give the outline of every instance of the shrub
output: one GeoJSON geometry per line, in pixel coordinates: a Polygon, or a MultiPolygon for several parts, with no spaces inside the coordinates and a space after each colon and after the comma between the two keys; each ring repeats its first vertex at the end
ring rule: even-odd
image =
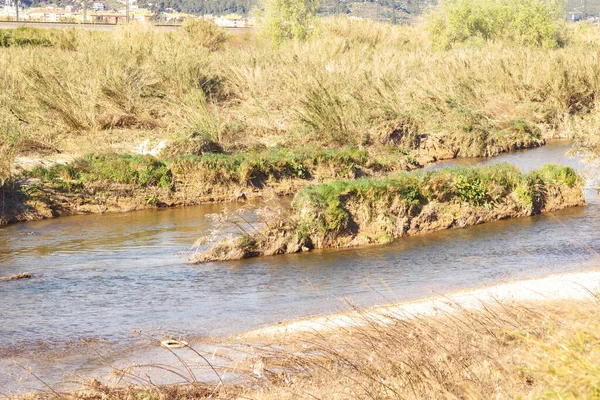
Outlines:
{"type": "Polygon", "coordinates": [[[19,27],[14,29],[0,29],[0,47],[20,47],[25,46],[48,47],[55,47],[64,50],[74,50],[77,46],[77,36],[74,29],[62,30],[30,28],[28,27],[19,27]]]}
{"type": "Polygon", "coordinates": [[[216,25],[213,21],[209,21],[192,19],[187,19],[183,24],[182,29],[190,41],[203,46],[213,51],[221,49],[227,41],[229,37],[224,29],[216,25]]]}
{"type": "Polygon", "coordinates": [[[455,181],[455,185],[456,191],[462,201],[469,202],[476,204],[482,204],[486,200],[487,194],[485,188],[482,184],[478,178],[467,179],[467,177],[459,175],[455,181]]]}
{"type": "Polygon", "coordinates": [[[582,179],[573,168],[569,167],[565,167],[554,164],[546,164],[539,170],[539,174],[544,180],[548,180],[552,182],[563,183],[570,187],[574,187],[574,186],[582,183],[582,179]]]}
{"type": "Polygon", "coordinates": [[[320,0],[264,0],[261,27],[263,36],[267,37],[276,45],[281,44],[284,40],[293,39],[303,41],[311,37],[314,32],[316,21],[315,17],[320,5],[320,0]]]}
{"type": "Polygon", "coordinates": [[[445,49],[451,48],[460,43],[476,43],[488,41],[507,40],[521,45],[551,48],[557,47],[565,43],[564,5],[560,2],[555,0],[443,0],[428,17],[428,31],[434,47],[445,49]]]}
{"type": "Polygon", "coordinates": [[[43,30],[21,27],[16,29],[6,30],[0,30],[0,47],[23,46],[39,46],[48,47],[52,46],[52,42],[48,37],[47,31],[43,30]]]}

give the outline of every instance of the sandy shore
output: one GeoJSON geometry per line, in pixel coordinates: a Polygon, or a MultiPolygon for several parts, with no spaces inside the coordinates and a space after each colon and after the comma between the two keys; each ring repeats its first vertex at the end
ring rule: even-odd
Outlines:
{"type": "Polygon", "coordinates": [[[480,288],[463,290],[418,300],[375,307],[360,311],[353,311],[309,318],[286,322],[253,330],[236,336],[236,340],[267,339],[275,339],[290,334],[327,331],[342,327],[359,326],[374,321],[383,324],[392,321],[387,317],[402,318],[409,318],[419,316],[433,316],[443,313],[457,312],[463,310],[475,310],[486,304],[554,300],[581,300],[588,299],[600,291],[600,271],[594,271],[552,275],[547,277],[499,284],[480,288]]]}

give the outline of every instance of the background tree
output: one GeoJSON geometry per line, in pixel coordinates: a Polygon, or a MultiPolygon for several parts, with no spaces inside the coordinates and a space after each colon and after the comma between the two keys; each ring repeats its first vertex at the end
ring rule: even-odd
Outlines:
{"type": "Polygon", "coordinates": [[[264,0],[261,16],[261,28],[263,35],[271,39],[275,46],[288,39],[291,39],[303,41],[308,39],[313,33],[315,29],[316,22],[315,18],[320,6],[320,0],[264,0]]]}
{"type": "Polygon", "coordinates": [[[565,5],[559,0],[442,0],[428,16],[428,29],[430,37],[434,46],[440,48],[449,48],[465,42],[477,43],[484,41],[507,41],[527,46],[552,48],[562,46],[565,40],[565,5]]]}

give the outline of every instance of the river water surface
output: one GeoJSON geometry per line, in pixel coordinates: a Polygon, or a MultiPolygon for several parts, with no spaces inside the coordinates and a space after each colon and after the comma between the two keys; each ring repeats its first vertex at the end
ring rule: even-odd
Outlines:
{"type": "MultiPolygon", "coordinates": [[[[223,210],[224,205],[207,205],[189,208],[144,211],[124,214],[78,216],[19,224],[0,229],[0,277],[30,271],[34,279],[0,283],[0,391],[36,389],[41,384],[31,377],[16,383],[21,366],[31,366],[51,384],[57,385],[67,377],[92,373],[101,362],[89,356],[89,348],[106,347],[114,350],[108,360],[123,359],[140,340],[134,329],[153,337],[162,337],[167,334],[183,337],[224,336],[289,319],[338,311],[344,307],[343,298],[363,306],[413,299],[464,288],[486,285],[508,280],[539,277],[556,273],[598,268],[600,248],[600,201],[591,184],[586,191],[587,206],[536,216],[405,238],[388,245],[336,251],[314,251],[309,253],[200,265],[185,264],[190,248],[200,234],[211,229],[213,223],[205,215],[223,210]]],[[[577,159],[564,157],[571,143],[562,141],[534,150],[503,155],[492,159],[455,160],[430,166],[437,169],[442,166],[510,162],[527,172],[549,162],[571,165],[586,174],[588,168],[577,159]]]]}

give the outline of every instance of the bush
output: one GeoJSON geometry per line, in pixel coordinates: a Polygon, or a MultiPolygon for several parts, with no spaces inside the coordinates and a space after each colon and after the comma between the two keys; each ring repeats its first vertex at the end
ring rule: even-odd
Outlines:
{"type": "Polygon", "coordinates": [[[224,29],[216,25],[214,22],[210,21],[191,19],[187,19],[182,26],[182,30],[191,41],[207,48],[212,51],[221,49],[227,41],[229,37],[224,29]]]}
{"type": "Polygon", "coordinates": [[[468,43],[475,44],[487,41],[507,40],[521,45],[537,47],[554,48],[564,44],[566,33],[564,19],[565,9],[561,2],[553,0],[442,0],[428,17],[428,30],[430,38],[434,47],[444,49],[451,48],[460,43],[468,43]]]}
{"type": "Polygon", "coordinates": [[[36,46],[39,47],[54,47],[63,50],[74,50],[77,46],[77,36],[74,29],[64,30],[43,29],[23,27],[12,29],[0,29],[0,47],[36,46]]]}
{"type": "Polygon", "coordinates": [[[275,45],[281,44],[284,40],[293,39],[303,41],[309,38],[313,34],[316,21],[315,17],[320,5],[320,0],[265,0],[263,6],[262,27],[262,35],[272,40],[275,45]]]}
{"type": "Polygon", "coordinates": [[[0,30],[0,47],[23,46],[39,46],[48,47],[52,46],[52,41],[48,38],[49,34],[43,30],[22,27],[9,30],[0,30]]]}

